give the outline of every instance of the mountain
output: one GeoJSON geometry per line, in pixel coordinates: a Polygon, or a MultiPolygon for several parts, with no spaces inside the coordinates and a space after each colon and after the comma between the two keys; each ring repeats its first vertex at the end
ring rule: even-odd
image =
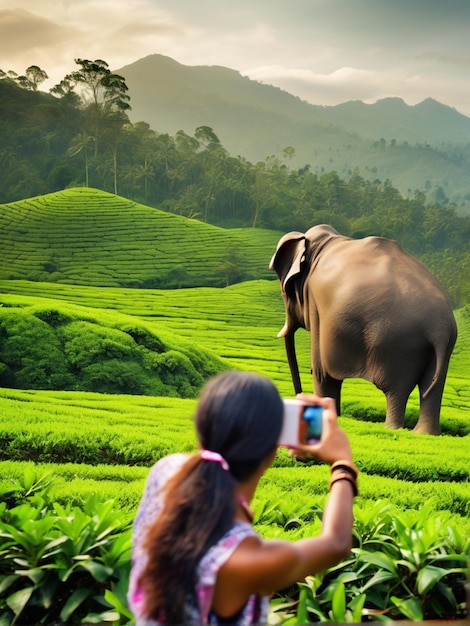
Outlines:
{"type": "Polygon", "coordinates": [[[278,88],[252,80],[231,69],[218,66],[185,66],[168,57],[154,54],[114,71],[124,76],[129,89],[132,109],[129,113],[132,122],[147,121],[155,131],[174,134],[180,129],[192,135],[198,126],[206,125],[213,128],[223,145],[231,154],[240,155],[254,162],[270,155],[281,157],[284,148],[291,146],[296,150],[290,164],[294,166],[310,165],[314,171],[336,171],[343,177],[357,168],[365,179],[388,179],[404,193],[412,194],[416,189],[430,194],[441,188],[448,198],[470,209],[470,187],[468,181],[468,164],[470,160],[470,118],[430,98],[412,107],[399,98],[387,98],[370,105],[356,100],[333,106],[312,105],[278,88]]]}
{"type": "Polygon", "coordinates": [[[359,101],[353,101],[331,107],[325,107],[325,113],[324,117],[334,124],[343,127],[347,130],[353,130],[365,137],[376,139],[382,138],[411,143],[428,143],[432,145],[437,145],[441,143],[450,143],[461,144],[470,141],[470,118],[461,114],[454,109],[429,98],[414,106],[407,105],[401,98],[388,97],[370,105],[359,101]]]}
{"type": "Polygon", "coordinates": [[[132,105],[131,117],[133,121],[147,121],[157,130],[173,134],[181,129],[192,133],[197,126],[207,125],[209,119],[213,120],[213,129],[221,134],[223,144],[225,133],[236,128],[240,130],[241,124],[247,124],[247,130],[255,128],[263,118],[268,124],[283,119],[286,123],[306,124],[324,128],[333,125],[348,133],[358,134],[365,138],[436,144],[444,142],[453,143],[464,143],[470,140],[470,119],[453,109],[430,98],[414,106],[409,106],[401,98],[386,98],[371,105],[356,100],[333,106],[313,105],[279,88],[252,80],[231,69],[219,66],[185,66],[168,57],[155,53],[116,71],[123,75],[129,88],[132,105]]]}

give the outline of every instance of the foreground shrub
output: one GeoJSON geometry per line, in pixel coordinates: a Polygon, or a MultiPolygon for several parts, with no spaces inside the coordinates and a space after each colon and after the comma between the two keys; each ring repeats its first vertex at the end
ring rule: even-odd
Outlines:
{"type": "MultiPolygon", "coordinates": [[[[129,574],[132,513],[117,510],[113,499],[102,503],[96,495],[89,496],[80,507],[53,502],[49,495],[52,488],[47,476],[37,478],[34,467],[27,465],[22,478],[15,481],[10,492],[4,492],[0,512],[0,626],[19,624],[81,624],[104,623],[123,624],[133,619],[125,603],[129,574]]],[[[395,620],[462,619],[466,616],[464,588],[470,557],[470,538],[459,533],[444,514],[435,518],[426,506],[420,511],[402,511],[383,501],[375,504],[368,502],[355,506],[354,546],[351,555],[335,567],[313,576],[279,594],[271,601],[270,624],[302,624],[331,621],[340,623],[395,620]]],[[[320,500],[292,511],[283,501],[259,503],[257,529],[267,536],[294,539],[318,533],[324,504],[320,500]]]]}
{"type": "Polygon", "coordinates": [[[272,623],[301,624],[330,621],[339,622],[381,621],[396,620],[462,619],[466,616],[465,585],[469,571],[470,553],[470,538],[462,535],[449,524],[445,516],[433,517],[426,506],[420,511],[399,511],[390,504],[379,502],[374,505],[355,510],[354,545],[351,556],[329,570],[310,577],[272,601],[272,623]]]}
{"type": "Polygon", "coordinates": [[[28,495],[23,502],[8,509],[4,501],[0,506],[0,624],[67,623],[72,624],[128,621],[132,616],[125,606],[125,595],[127,590],[130,558],[131,516],[115,509],[113,501],[103,503],[93,496],[87,500],[82,508],[59,505],[48,500],[47,490],[36,492],[31,476],[25,474],[24,485],[28,495]]]}

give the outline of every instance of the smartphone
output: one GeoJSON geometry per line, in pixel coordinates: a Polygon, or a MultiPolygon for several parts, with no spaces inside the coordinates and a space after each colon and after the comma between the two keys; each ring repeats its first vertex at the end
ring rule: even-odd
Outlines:
{"type": "Polygon", "coordinates": [[[278,441],[278,445],[291,446],[295,446],[301,443],[311,443],[321,440],[322,430],[323,407],[319,406],[309,405],[297,399],[283,399],[284,406],[283,425],[278,441]]]}

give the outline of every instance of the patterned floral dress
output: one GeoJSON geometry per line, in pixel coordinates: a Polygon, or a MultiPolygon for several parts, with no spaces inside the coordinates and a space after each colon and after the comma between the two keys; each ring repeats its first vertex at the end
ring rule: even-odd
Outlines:
{"type": "MultiPolygon", "coordinates": [[[[244,626],[265,623],[269,604],[269,597],[252,595],[241,611],[230,622],[218,618],[211,609],[215,585],[218,572],[243,540],[248,537],[257,535],[250,524],[243,522],[235,522],[231,529],[214,545],[204,555],[198,565],[195,586],[195,599],[188,597],[184,607],[184,625],[223,624],[229,623],[235,626],[244,626]]],[[[132,565],[128,598],[130,608],[134,614],[136,626],[159,626],[157,621],[146,618],[143,613],[144,599],[143,592],[138,585],[138,578],[146,563],[147,555],[143,547],[148,525],[154,521],[162,506],[162,489],[170,477],[179,470],[188,457],[183,454],[173,454],[158,461],[150,471],[140,505],[134,521],[132,543],[132,565]]]]}

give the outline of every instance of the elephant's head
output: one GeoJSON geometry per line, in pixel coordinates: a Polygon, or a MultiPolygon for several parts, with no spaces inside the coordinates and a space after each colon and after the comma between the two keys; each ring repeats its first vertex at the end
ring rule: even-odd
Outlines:
{"type": "Polygon", "coordinates": [[[276,251],[271,260],[269,268],[275,270],[281,283],[281,289],[286,309],[286,323],[278,335],[279,338],[301,327],[308,328],[308,322],[305,318],[304,311],[303,283],[318,253],[325,242],[335,236],[340,236],[335,229],[328,225],[322,224],[310,228],[305,234],[295,231],[286,234],[279,240],[276,251]]]}
{"type": "Polygon", "coordinates": [[[295,331],[300,327],[310,330],[307,311],[308,303],[304,301],[304,283],[322,248],[328,240],[339,235],[333,228],[327,225],[319,225],[310,229],[304,234],[297,232],[289,232],[280,239],[276,251],[271,260],[269,268],[275,270],[281,282],[281,289],[286,311],[286,320],[283,329],[278,333],[278,337],[284,337],[287,356],[294,386],[295,392],[300,393],[302,389],[294,342],[295,331]]]}
{"type": "Polygon", "coordinates": [[[286,310],[286,321],[283,328],[277,336],[282,337],[291,332],[295,332],[298,327],[303,325],[303,315],[301,303],[296,296],[299,292],[292,283],[293,279],[300,276],[305,258],[306,239],[304,234],[299,232],[293,231],[285,235],[279,240],[278,245],[269,265],[269,269],[275,269],[281,283],[281,290],[285,304],[286,310]]]}

